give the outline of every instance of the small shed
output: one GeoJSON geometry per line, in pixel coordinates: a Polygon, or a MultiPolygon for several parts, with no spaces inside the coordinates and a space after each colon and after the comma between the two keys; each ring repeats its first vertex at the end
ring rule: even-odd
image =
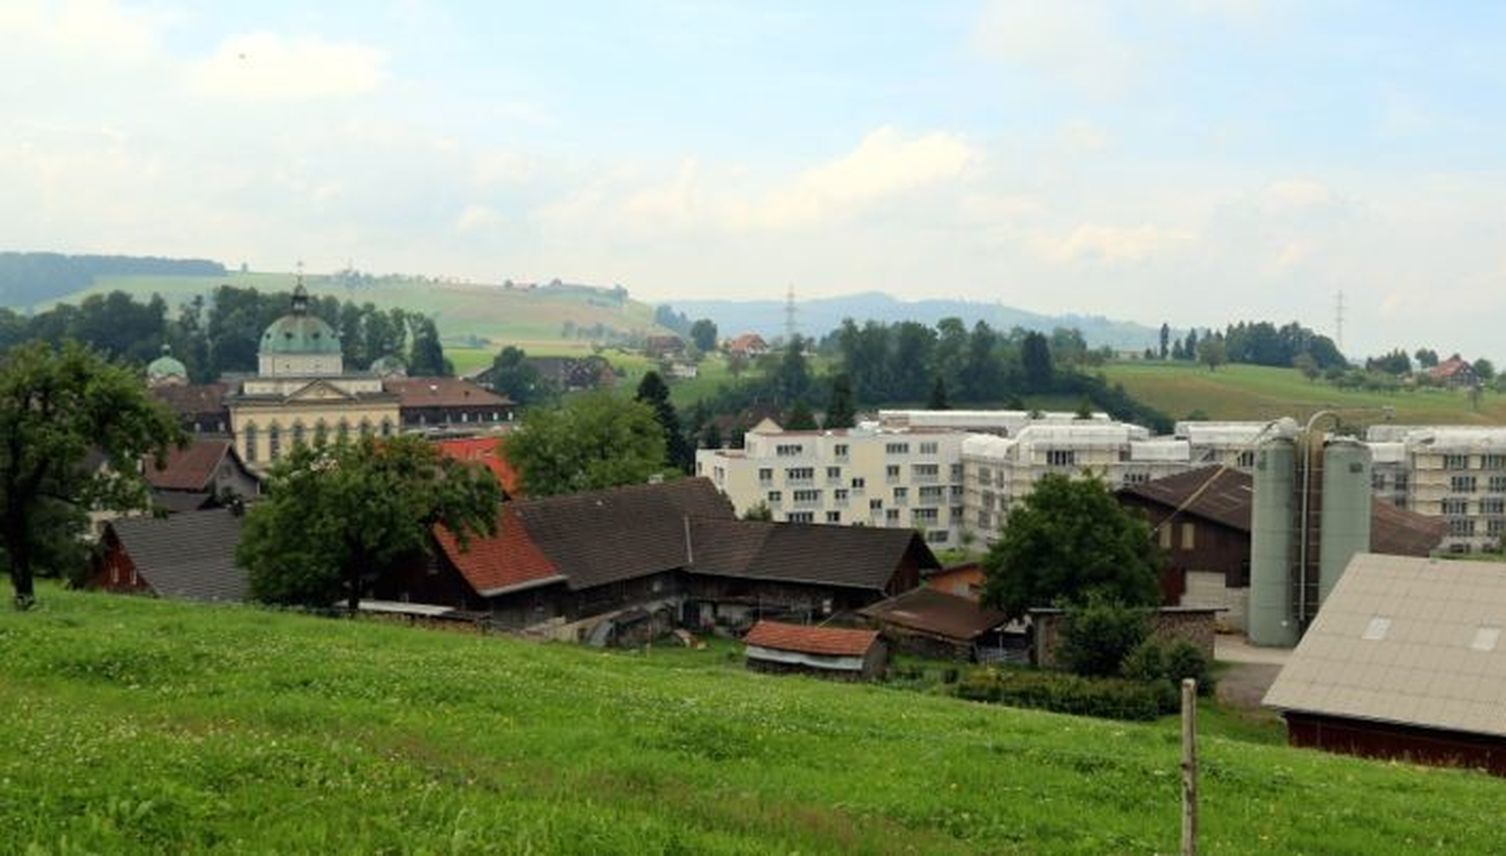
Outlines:
{"type": "Polygon", "coordinates": [[[1011,634],[1008,617],[1002,611],[981,606],[974,600],[933,588],[921,587],[864,608],[858,613],[876,624],[887,641],[896,649],[927,657],[982,661],[1006,659],[1022,660],[1027,658],[1025,637],[1022,626],[1011,634]]]}
{"type": "Polygon", "coordinates": [[[887,665],[887,647],[875,630],[796,625],[764,620],[754,625],[744,638],[746,666],[750,670],[775,673],[805,673],[838,680],[869,680],[881,677],[887,665]]]}

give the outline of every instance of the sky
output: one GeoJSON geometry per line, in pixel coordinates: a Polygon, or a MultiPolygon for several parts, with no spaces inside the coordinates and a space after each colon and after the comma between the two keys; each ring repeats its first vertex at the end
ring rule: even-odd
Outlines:
{"type": "Polygon", "coordinates": [[[1344,349],[1362,355],[1400,346],[1506,357],[1506,8],[1506,4],[1220,0],[904,2],[453,2],[249,3],[2,0],[0,29],[0,242],[2,248],[206,257],[265,270],[355,268],[470,278],[620,283],[641,299],[800,297],[880,290],[908,299],[947,297],[1184,326],[1248,319],[1295,320],[1334,334],[1337,293],[1345,295],[1344,349]]]}

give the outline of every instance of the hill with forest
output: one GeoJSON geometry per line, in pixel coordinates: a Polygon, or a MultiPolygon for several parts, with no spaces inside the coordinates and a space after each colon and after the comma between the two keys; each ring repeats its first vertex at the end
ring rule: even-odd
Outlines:
{"type": "MultiPolygon", "coordinates": [[[[808,335],[821,336],[839,327],[847,317],[861,323],[871,320],[887,323],[915,321],[931,326],[948,317],[960,317],[969,327],[981,319],[1000,331],[1016,327],[1049,332],[1056,328],[1079,329],[1089,346],[1138,351],[1157,344],[1160,329],[1132,322],[1112,320],[1101,316],[1072,314],[1047,315],[1014,308],[1002,304],[939,299],[906,301],[881,292],[862,292],[848,295],[797,301],[797,329],[808,335]]],[[[787,303],[775,300],[730,301],[732,300],[668,300],[669,306],[691,318],[708,317],[727,335],[752,331],[768,338],[785,332],[787,303]]]]}
{"type": "MultiPolygon", "coordinates": [[[[1178,733],[1175,721],[1128,724],[990,706],[910,690],[747,673],[731,646],[615,653],[358,620],[322,619],[245,607],[192,605],[128,596],[73,592],[47,585],[34,612],[0,612],[0,850],[33,853],[280,852],[761,853],[1163,853],[1176,851],[1179,832],[1178,733]]],[[[1480,774],[1378,763],[1219,735],[1213,720],[1201,746],[1202,853],[1499,853],[1506,849],[1506,830],[1497,822],[1503,783],[1480,774]]]]}

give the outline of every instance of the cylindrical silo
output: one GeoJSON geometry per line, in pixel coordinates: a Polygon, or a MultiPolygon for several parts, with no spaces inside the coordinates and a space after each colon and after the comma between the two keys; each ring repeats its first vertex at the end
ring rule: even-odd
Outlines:
{"type": "Polygon", "coordinates": [[[1372,457],[1367,445],[1351,438],[1333,438],[1326,444],[1323,453],[1322,504],[1319,556],[1318,604],[1309,606],[1309,615],[1315,615],[1317,606],[1324,602],[1355,554],[1368,551],[1371,539],[1372,457]]]}
{"type": "Polygon", "coordinates": [[[1290,611],[1293,523],[1297,453],[1295,440],[1290,436],[1278,436],[1261,444],[1257,451],[1253,480],[1254,489],[1251,528],[1251,571],[1249,595],[1248,632],[1250,642],[1255,645],[1289,647],[1295,645],[1299,630],[1290,611]]]}

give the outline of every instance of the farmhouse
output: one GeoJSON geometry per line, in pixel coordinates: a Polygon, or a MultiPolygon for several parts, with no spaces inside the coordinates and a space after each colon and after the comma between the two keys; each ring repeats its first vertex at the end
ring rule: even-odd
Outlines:
{"type": "Polygon", "coordinates": [[[1427,375],[1434,382],[1450,386],[1462,387],[1475,385],[1478,380],[1478,376],[1472,364],[1456,354],[1427,370],[1427,375]]]}
{"type": "Polygon", "coordinates": [[[151,517],[122,518],[106,522],[99,551],[94,560],[89,583],[93,587],[114,591],[148,594],[166,598],[215,602],[237,602],[245,599],[249,589],[246,572],[235,564],[234,557],[243,524],[239,507],[184,512],[163,518],[151,517]]]}
{"type": "Polygon", "coordinates": [[[724,347],[728,354],[751,358],[756,358],[767,354],[770,350],[766,341],[756,333],[743,333],[727,341],[724,347]]]}
{"type": "Polygon", "coordinates": [[[803,673],[841,680],[867,680],[881,677],[887,663],[887,648],[876,631],[868,630],[794,625],[765,620],[757,623],[745,636],[745,663],[750,670],[777,673],[803,673]]]}
{"type": "MultiPolygon", "coordinates": [[[[1246,630],[1249,596],[1253,479],[1239,470],[1209,466],[1122,488],[1117,495],[1121,504],[1145,513],[1168,560],[1162,586],[1166,604],[1223,609],[1219,622],[1233,629],[1246,630]]],[[[1445,522],[1401,509],[1384,502],[1371,502],[1370,551],[1400,555],[1426,556],[1445,536],[1445,522]]]]}
{"type": "Polygon", "coordinates": [[[680,336],[672,334],[652,334],[646,337],[644,351],[648,356],[656,358],[675,357],[682,355],[685,350],[685,342],[680,336]]]}
{"type": "Polygon", "coordinates": [[[1482,768],[1506,776],[1506,717],[1502,716],[1501,700],[1506,697],[1506,647],[1500,643],[1506,625],[1506,567],[1492,563],[1440,561],[1436,559],[1359,554],[1350,563],[1263,701],[1284,714],[1290,744],[1342,753],[1482,768]]]}
{"type": "Polygon", "coordinates": [[[980,606],[975,600],[927,586],[912,590],[859,610],[859,614],[876,624],[885,639],[897,649],[923,656],[978,661],[1005,659],[1026,659],[1024,632],[1007,633],[1008,617],[999,610],[980,606]]]}
{"type": "Polygon", "coordinates": [[[143,461],[143,474],[151,490],[153,505],[175,513],[225,504],[228,499],[250,500],[260,493],[260,483],[257,477],[241,460],[230,439],[200,438],[193,440],[186,448],[169,450],[160,467],[150,455],[143,461]]]}

